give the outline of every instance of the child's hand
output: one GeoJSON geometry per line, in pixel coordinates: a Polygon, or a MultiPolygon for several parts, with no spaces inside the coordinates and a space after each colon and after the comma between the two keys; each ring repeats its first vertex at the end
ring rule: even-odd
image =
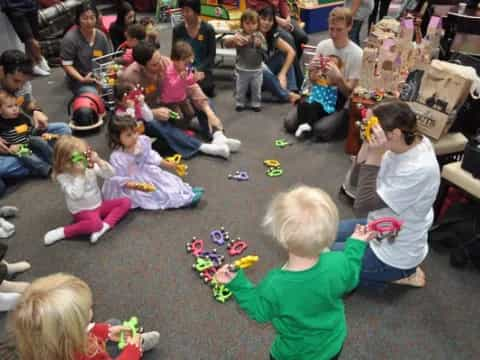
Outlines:
{"type": "Polygon", "coordinates": [[[262,45],[262,41],[260,37],[258,36],[253,36],[253,43],[255,47],[261,47],[262,45]]]}
{"type": "Polygon", "coordinates": [[[200,72],[196,71],[195,73],[194,71],[194,78],[196,82],[203,80],[205,77],[205,76],[204,72],[200,72]]]}
{"type": "Polygon", "coordinates": [[[92,162],[97,164],[100,165],[104,160],[99,157],[98,153],[92,150],[91,149],[90,158],[92,162]]]}
{"type": "Polygon", "coordinates": [[[231,281],[236,277],[237,273],[235,272],[230,271],[229,268],[228,263],[227,265],[223,265],[220,269],[218,269],[214,276],[215,280],[222,284],[227,284],[231,281]]]}
{"type": "Polygon", "coordinates": [[[137,333],[136,335],[132,337],[128,337],[127,342],[127,343],[141,348],[142,343],[142,339],[140,334],[137,333]]]}
{"type": "Polygon", "coordinates": [[[131,337],[131,330],[130,328],[125,326],[118,325],[116,326],[111,326],[109,329],[109,339],[112,341],[116,342],[120,341],[120,338],[122,331],[126,337],[127,336],[131,337]]]}
{"type": "Polygon", "coordinates": [[[375,232],[373,231],[369,231],[367,226],[363,225],[357,224],[354,231],[350,237],[358,240],[367,242],[375,238],[375,232]]]}
{"type": "Polygon", "coordinates": [[[177,164],[175,162],[165,161],[166,160],[162,161],[161,165],[163,165],[163,167],[170,170],[175,171],[176,169],[177,164]]]}
{"type": "Polygon", "coordinates": [[[137,97],[138,102],[142,105],[145,103],[145,96],[142,94],[137,97]]]}

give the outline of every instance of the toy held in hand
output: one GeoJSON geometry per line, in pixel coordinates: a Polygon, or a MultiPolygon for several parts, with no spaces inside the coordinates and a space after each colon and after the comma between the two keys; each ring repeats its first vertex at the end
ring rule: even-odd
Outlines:
{"type": "Polygon", "coordinates": [[[45,133],[44,133],[40,136],[46,141],[57,140],[60,136],[59,134],[45,133]]]}
{"type": "Polygon", "coordinates": [[[371,142],[372,130],[374,126],[379,124],[379,119],[375,116],[373,116],[366,120],[365,119],[360,122],[356,123],[358,124],[356,125],[360,127],[360,136],[363,141],[367,141],[369,144],[370,140],[371,142]]]}
{"type": "Polygon", "coordinates": [[[152,184],[148,183],[136,182],[128,182],[125,186],[130,189],[135,190],[146,192],[152,192],[156,191],[156,187],[152,184]]]}
{"type": "Polygon", "coordinates": [[[27,144],[19,144],[18,149],[15,153],[18,157],[28,156],[32,155],[32,151],[30,149],[27,144]]]}
{"type": "Polygon", "coordinates": [[[140,85],[138,85],[134,87],[134,88],[124,95],[124,100],[128,101],[129,100],[133,102],[135,106],[136,106],[142,102],[143,100],[144,93],[143,88],[140,87],[140,85]]]}
{"type": "MultiPolygon", "coordinates": [[[[124,321],[122,325],[129,328],[131,332],[130,337],[134,337],[139,333],[140,333],[142,329],[139,326],[138,318],[134,316],[127,321],[124,321]]],[[[120,339],[118,343],[118,347],[121,351],[127,344],[127,340],[124,332],[122,331],[120,334],[120,339]]]]}
{"type": "Polygon", "coordinates": [[[252,266],[259,261],[259,256],[251,255],[249,255],[237,260],[232,264],[229,264],[228,267],[229,271],[234,272],[238,271],[238,270],[247,268],[252,266]]]}
{"type": "Polygon", "coordinates": [[[83,152],[75,151],[72,154],[72,159],[71,159],[74,164],[81,163],[82,163],[85,168],[90,168],[90,169],[94,167],[94,162],[92,158],[92,150],[89,146],[87,150],[88,151],[83,152]]]}
{"type": "Polygon", "coordinates": [[[376,232],[376,240],[380,241],[386,238],[392,241],[395,239],[402,227],[404,222],[397,219],[393,217],[383,217],[368,223],[367,227],[369,231],[373,231],[376,232]]]}
{"type": "Polygon", "coordinates": [[[188,165],[185,165],[187,164],[181,162],[183,157],[179,154],[175,154],[175,155],[165,158],[166,161],[171,163],[175,163],[176,164],[175,169],[178,176],[183,177],[187,175],[188,173],[188,165]]]}

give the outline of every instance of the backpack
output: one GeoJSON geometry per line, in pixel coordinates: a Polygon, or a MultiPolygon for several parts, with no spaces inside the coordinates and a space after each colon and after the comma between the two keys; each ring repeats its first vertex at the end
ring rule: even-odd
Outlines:
{"type": "Polygon", "coordinates": [[[429,240],[431,247],[435,250],[443,250],[447,249],[450,253],[450,264],[454,267],[465,267],[470,261],[480,271],[480,205],[478,202],[470,201],[466,203],[458,202],[449,207],[442,218],[433,226],[429,232],[429,240]]]}

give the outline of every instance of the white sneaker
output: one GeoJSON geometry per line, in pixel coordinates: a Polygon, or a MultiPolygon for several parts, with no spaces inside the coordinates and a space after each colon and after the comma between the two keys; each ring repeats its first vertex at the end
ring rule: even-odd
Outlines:
{"type": "Polygon", "coordinates": [[[39,61],[38,66],[43,70],[49,72],[51,72],[51,68],[50,68],[46,59],[42,56],[40,62],[39,61]]]}
{"type": "Polygon", "coordinates": [[[42,69],[38,64],[33,67],[33,74],[41,76],[49,76],[50,74],[51,73],[42,69]]]}

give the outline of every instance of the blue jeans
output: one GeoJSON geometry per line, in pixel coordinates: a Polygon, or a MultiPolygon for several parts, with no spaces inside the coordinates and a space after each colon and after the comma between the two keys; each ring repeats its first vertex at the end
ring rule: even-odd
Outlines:
{"type": "Polygon", "coordinates": [[[271,93],[275,97],[279,100],[283,102],[288,102],[290,92],[298,90],[295,73],[292,65],[287,73],[287,89],[282,88],[278,80],[277,76],[280,71],[285,60],[285,55],[279,52],[278,52],[275,54],[263,64],[263,89],[271,93]]]}
{"type": "Polygon", "coordinates": [[[95,84],[85,84],[78,81],[72,79],[67,76],[66,79],[68,88],[71,90],[75,97],[83,93],[93,93],[98,94],[98,90],[95,84]]]}
{"type": "MultiPolygon", "coordinates": [[[[360,277],[359,287],[382,289],[386,287],[390,282],[404,278],[416,272],[416,267],[408,270],[400,269],[391,266],[379,260],[369,246],[367,247],[363,259],[360,277]]],[[[334,251],[343,251],[345,245],[345,241],[353,232],[356,224],[366,225],[366,219],[352,219],[340,221],[339,227],[337,233],[337,238],[331,249],[334,251]]]]}
{"type": "MultiPolygon", "coordinates": [[[[26,167],[23,164],[16,156],[4,155],[0,155],[0,178],[6,178],[25,177],[31,174],[31,171],[26,167]]],[[[66,123],[52,123],[47,126],[46,132],[54,134],[67,135],[71,134],[71,130],[66,123]]]]}
{"type": "Polygon", "coordinates": [[[168,145],[172,150],[182,155],[183,158],[189,158],[193,156],[198,152],[201,145],[201,141],[193,137],[188,136],[181,130],[173,125],[169,122],[154,120],[146,123],[145,129],[148,136],[157,137],[161,137],[168,145]]]}
{"type": "Polygon", "coordinates": [[[28,144],[31,154],[18,157],[18,158],[23,165],[29,169],[32,175],[37,175],[43,177],[48,177],[50,174],[53,155],[53,148],[49,143],[38,136],[31,136],[28,144]]]}

